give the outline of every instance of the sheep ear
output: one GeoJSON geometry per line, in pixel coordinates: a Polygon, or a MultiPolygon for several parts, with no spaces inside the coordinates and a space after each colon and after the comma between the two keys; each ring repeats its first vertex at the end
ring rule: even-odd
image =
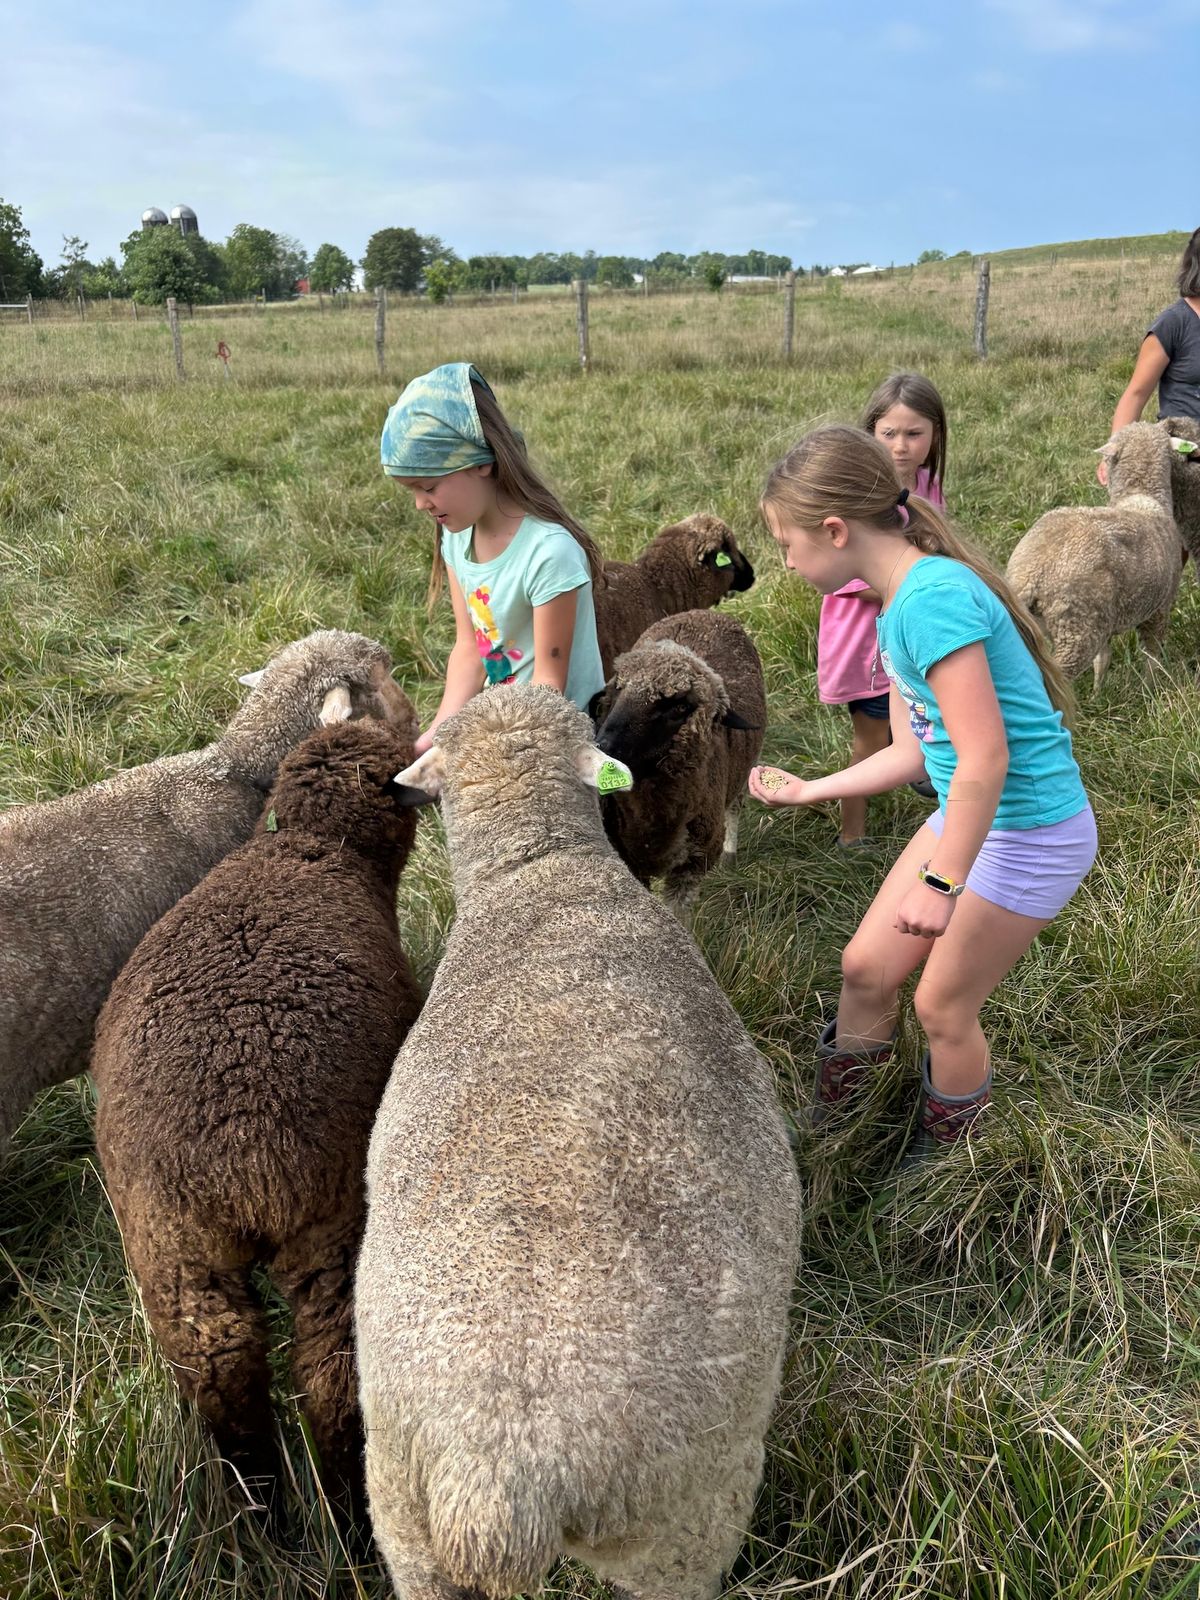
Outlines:
{"type": "Polygon", "coordinates": [[[328,726],[348,721],[351,716],[351,698],[348,685],[341,683],[331,688],[325,695],[318,717],[319,725],[328,726]]]}
{"type": "Polygon", "coordinates": [[[240,675],[237,680],[240,684],[250,688],[256,688],[261,681],[267,669],[263,668],[240,675]]]}
{"type": "Polygon", "coordinates": [[[633,785],[633,777],[629,768],[622,762],[606,754],[593,744],[581,746],[575,757],[576,771],[586,784],[597,789],[602,794],[631,789],[633,785]]]}
{"type": "Polygon", "coordinates": [[[1114,440],[1110,439],[1106,444],[1096,449],[1094,453],[1103,456],[1110,456],[1115,453],[1115,447],[1114,440]]]}
{"type": "Polygon", "coordinates": [[[401,805],[416,806],[431,803],[440,797],[444,784],[445,772],[444,757],[440,747],[434,745],[392,780],[398,801],[401,805]]]}
{"type": "Polygon", "coordinates": [[[729,708],[718,719],[721,725],[733,729],[748,731],[760,731],[760,725],[750,723],[733,708],[729,708]]]}

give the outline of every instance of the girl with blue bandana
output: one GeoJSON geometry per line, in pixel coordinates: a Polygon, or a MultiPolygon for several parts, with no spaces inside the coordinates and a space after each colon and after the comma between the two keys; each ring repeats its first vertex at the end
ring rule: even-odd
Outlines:
{"type": "Polygon", "coordinates": [[[882,597],[876,626],[882,666],[890,685],[892,745],[839,772],[807,781],[770,767],[751,772],[750,792],[769,805],[803,805],[885,792],[928,772],[940,803],[899,856],[842,956],[842,985],[837,1014],[821,1037],[812,1113],[818,1125],[847,1103],[891,1053],[901,985],[923,964],[913,1006],[927,1038],[919,1129],[911,1160],[970,1134],[989,1099],[992,1066],[978,1014],[990,994],[1074,893],[1096,854],[1096,827],[1065,723],[1071,692],[1028,613],[998,572],[958,536],[933,505],[903,489],[885,445],[859,429],[833,426],[810,432],[770,473],[762,500],[763,516],[790,569],[827,595],[859,577],[882,597]]]}
{"type": "Polygon", "coordinates": [[[484,687],[514,681],[550,684],[583,709],[604,684],[592,596],[603,565],[596,545],[531,467],[522,440],[505,419],[488,384],[471,364],[452,362],[411,381],[390,410],[381,437],[382,470],[412,491],[416,508],[429,513],[438,527],[429,597],[431,611],[447,575],[457,629],[438,713],[414,746],[418,754],[430,747],[435,728],[484,687]]]}

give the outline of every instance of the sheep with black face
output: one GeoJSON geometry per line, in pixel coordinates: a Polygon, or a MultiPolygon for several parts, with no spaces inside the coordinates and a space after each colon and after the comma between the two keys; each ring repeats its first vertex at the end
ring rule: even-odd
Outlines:
{"type": "Polygon", "coordinates": [[[604,798],[604,824],[614,847],[643,884],[662,877],[667,902],[680,915],[687,909],[704,875],[724,856],[736,853],[738,815],[751,769],[761,754],[766,718],[765,686],[759,653],[740,622],[725,613],[691,610],[656,622],[618,661],[597,705],[598,747],[627,764],[635,778],[633,789],[604,798]]]}
{"type": "Polygon", "coordinates": [[[594,598],[598,641],[605,675],[610,677],[617,656],[631,647],[648,627],[664,617],[697,608],[715,607],[731,593],[750,589],[756,574],[726,523],[711,513],[697,513],[660,530],[633,563],[606,561],[594,598]]]}

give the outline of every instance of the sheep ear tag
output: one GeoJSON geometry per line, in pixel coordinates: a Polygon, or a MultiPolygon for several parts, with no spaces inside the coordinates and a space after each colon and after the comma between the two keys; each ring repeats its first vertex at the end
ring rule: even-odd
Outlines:
{"type": "Polygon", "coordinates": [[[1172,441],[1172,448],[1179,453],[1185,455],[1190,455],[1199,448],[1194,441],[1182,438],[1174,438],[1172,441]]]}
{"type": "Polygon", "coordinates": [[[576,769],[583,781],[604,795],[633,788],[633,776],[628,767],[617,759],[608,756],[594,745],[586,745],[579,750],[575,761],[576,769]]]}
{"type": "Polygon", "coordinates": [[[272,832],[278,831],[278,824],[275,810],[272,808],[268,813],[264,823],[265,831],[272,832]]]}
{"type": "Polygon", "coordinates": [[[716,567],[721,568],[733,565],[732,558],[723,550],[717,552],[714,563],[716,567]]]}
{"type": "Polygon", "coordinates": [[[612,759],[608,759],[601,766],[597,774],[596,787],[601,794],[632,789],[632,776],[627,767],[612,759]]]}

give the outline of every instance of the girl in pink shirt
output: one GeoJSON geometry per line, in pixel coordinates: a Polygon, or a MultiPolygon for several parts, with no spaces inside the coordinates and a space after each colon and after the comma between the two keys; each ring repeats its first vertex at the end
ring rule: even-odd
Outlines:
{"type": "MultiPolygon", "coordinates": [[[[854,580],[822,600],[818,634],[818,694],[823,703],[847,706],[852,721],[852,765],[885,748],[890,740],[888,682],[878,658],[875,621],[880,611],[880,596],[862,580],[854,580]]],[[[871,395],[859,425],[882,442],[892,456],[903,491],[919,496],[940,509],[945,505],[940,483],[946,460],[947,423],[943,401],[934,386],[920,374],[900,372],[889,377],[871,395]]],[[[839,848],[856,848],[870,843],[866,835],[867,799],[855,797],[841,800],[839,848]]]]}

